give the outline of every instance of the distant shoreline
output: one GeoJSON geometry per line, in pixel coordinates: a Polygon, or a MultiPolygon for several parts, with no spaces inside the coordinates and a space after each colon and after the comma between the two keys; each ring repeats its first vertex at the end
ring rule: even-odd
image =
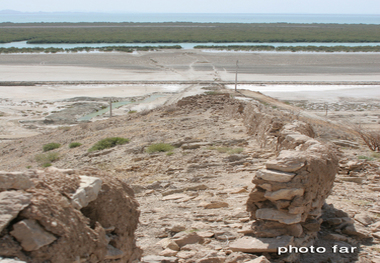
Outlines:
{"type": "Polygon", "coordinates": [[[327,23],[350,24],[380,24],[380,16],[376,14],[294,14],[248,13],[116,13],[82,12],[21,12],[10,10],[4,10],[0,12],[0,22],[13,22],[15,23],[30,22],[101,22],[105,21],[112,22],[151,22],[155,23],[162,22],[190,22],[213,23],[310,23],[327,23]]]}

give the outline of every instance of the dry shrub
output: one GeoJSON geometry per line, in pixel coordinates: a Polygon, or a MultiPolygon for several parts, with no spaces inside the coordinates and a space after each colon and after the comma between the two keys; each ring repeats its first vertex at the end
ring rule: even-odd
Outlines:
{"type": "Polygon", "coordinates": [[[85,130],[89,128],[89,123],[80,123],[79,126],[81,129],[85,130]]]}
{"type": "Polygon", "coordinates": [[[359,126],[356,130],[365,143],[371,150],[376,152],[380,152],[380,132],[378,131],[370,130],[366,130],[360,127],[359,126]]]}
{"type": "Polygon", "coordinates": [[[109,124],[105,123],[96,123],[92,125],[91,130],[93,131],[97,131],[105,129],[109,127],[109,124]]]}
{"type": "Polygon", "coordinates": [[[72,128],[69,126],[62,126],[58,127],[58,130],[61,130],[65,132],[70,130],[72,128]]]}
{"type": "Polygon", "coordinates": [[[170,105],[166,107],[165,107],[164,111],[166,112],[164,113],[172,113],[178,110],[178,106],[177,108],[176,104],[171,104],[173,105],[170,105]]]}

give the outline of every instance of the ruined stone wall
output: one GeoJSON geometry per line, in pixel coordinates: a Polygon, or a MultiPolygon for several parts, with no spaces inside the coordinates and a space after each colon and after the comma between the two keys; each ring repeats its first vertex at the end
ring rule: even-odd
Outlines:
{"type": "Polygon", "coordinates": [[[285,235],[301,238],[313,236],[319,231],[321,222],[321,209],[333,186],[334,179],[338,169],[338,160],[330,146],[311,138],[314,134],[311,126],[299,121],[284,126],[278,133],[278,143],[279,155],[274,159],[266,162],[266,168],[257,171],[252,181],[255,185],[247,202],[247,209],[251,214],[251,218],[256,220],[252,226],[256,236],[270,238],[285,235]]]}
{"type": "Polygon", "coordinates": [[[43,262],[47,261],[59,263],[72,262],[130,262],[140,257],[141,253],[140,249],[136,247],[134,233],[137,227],[139,214],[138,205],[134,197],[132,189],[128,185],[97,170],[88,169],[84,170],[62,170],[52,167],[44,171],[33,171],[22,173],[16,173],[0,172],[0,258],[15,258],[27,262],[43,262]]]}

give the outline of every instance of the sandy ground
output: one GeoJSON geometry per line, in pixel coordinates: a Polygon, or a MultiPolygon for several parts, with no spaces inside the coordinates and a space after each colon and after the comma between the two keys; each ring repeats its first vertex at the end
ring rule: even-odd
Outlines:
{"type": "Polygon", "coordinates": [[[130,81],[134,80],[151,81],[169,81],[208,80],[235,81],[236,61],[239,61],[239,81],[380,81],[380,54],[351,53],[263,53],[226,52],[222,53],[204,52],[200,50],[167,50],[154,52],[139,52],[135,54],[122,53],[56,54],[0,54],[0,81],[130,81]]]}
{"type": "MultiPolygon", "coordinates": [[[[62,100],[76,97],[117,98],[135,97],[155,93],[172,93],[151,102],[130,105],[115,109],[114,114],[121,115],[131,110],[141,110],[172,103],[184,96],[205,92],[201,87],[221,85],[235,82],[236,61],[238,61],[238,73],[239,89],[258,91],[325,118],[327,106],[329,118],[334,121],[352,122],[356,124],[365,124],[372,128],[378,128],[380,112],[380,54],[354,53],[318,53],[206,52],[199,50],[166,50],[154,52],[117,53],[61,54],[16,54],[0,55],[0,100],[0,139],[13,139],[47,132],[47,128],[34,125],[24,125],[22,121],[41,120],[55,112],[71,106],[62,100]],[[7,82],[40,82],[34,86],[7,86],[7,82]]],[[[104,118],[99,116],[93,120],[104,118]]],[[[226,87],[234,88],[233,84],[226,87]]]]}

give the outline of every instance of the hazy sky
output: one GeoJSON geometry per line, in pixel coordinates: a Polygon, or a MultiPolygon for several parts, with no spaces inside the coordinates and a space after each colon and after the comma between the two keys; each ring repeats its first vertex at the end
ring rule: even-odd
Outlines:
{"type": "Polygon", "coordinates": [[[69,11],[94,12],[121,12],[174,13],[292,13],[315,14],[380,14],[380,0],[224,0],[142,0],[61,0],[0,0],[0,10],[8,9],[26,12],[35,12],[42,11],[46,12],[69,11]]]}

